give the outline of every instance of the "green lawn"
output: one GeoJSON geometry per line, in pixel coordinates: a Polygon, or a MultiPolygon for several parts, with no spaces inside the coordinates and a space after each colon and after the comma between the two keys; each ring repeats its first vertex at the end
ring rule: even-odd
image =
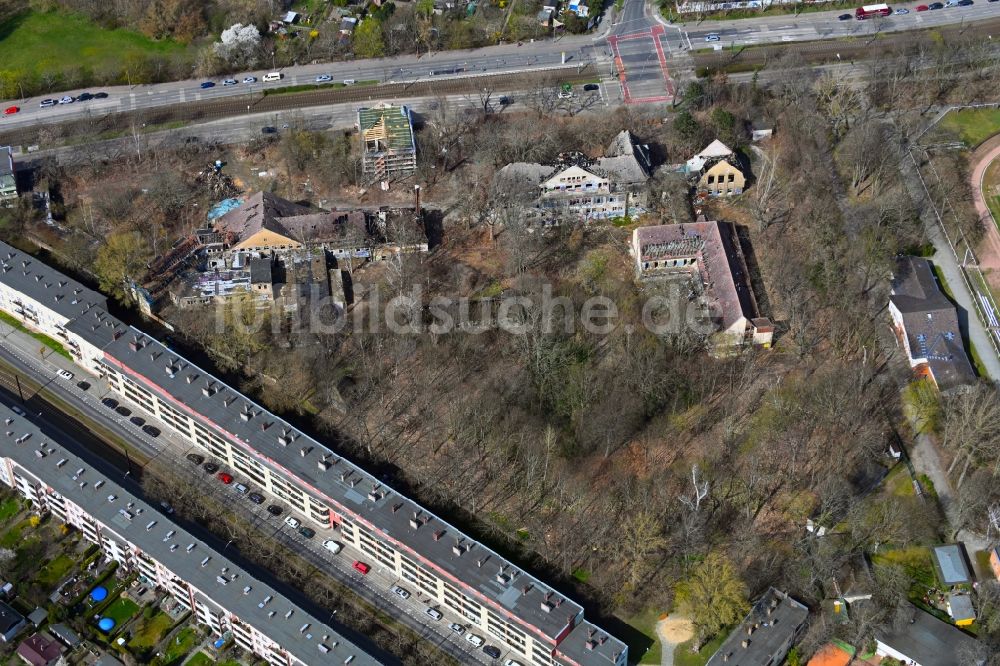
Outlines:
{"type": "Polygon", "coordinates": [[[179,663],[182,658],[193,648],[198,639],[198,635],[195,629],[189,626],[181,630],[169,643],[166,647],[160,660],[165,666],[169,666],[179,663]]]}
{"type": "Polygon", "coordinates": [[[1000,133],[1000,109],[982,108],[984,109],[960,109],[949,112],[940,123],[941,127],[956,132],[968,146],[975,147],[994,134],[1000,133]]]}
{"type": "Polygon", "coordinates": [[[884,480],[884,487],[889,494],[902,497],[909,496],[913,496],[915,492],[913,486],[912,479],[906,466],[902,464],[897,464],[890,472],[884,480]]]}
{"type": "Polygon", "coordinates": [[[65,554],[60,554],[40,569],[35,578],[40,585],[45,588],[51,588],[56,586],[68,573],[75,563],[74,559],[65,554]]]}
{"type": "Polygon", "coordinates": [[[116,628],[121,626],[139,612],[139,606],[134,602],[127,598],[120,598],[111,604],[103,611],[102,616],[112,618],[116,623],[116,628]]]}
{"type": "Polygon", "coordinates": [[[169,57],[185,50],[185,46],[168,40],[158,41],[151,40],[137,33],[122,29],[109,30],[99,27],[83,16],[56,11],[50,12],[26,11],[11,18],[0,25],[0,71],[26,73],[29,84],[48,76],[60,77],[68,72],[84,70],[103,80],[116,77],[122,72],[123,65],[136,57],[157,56],[169,57]]]}
{"type": "Polygon", "coordinates": [[[185,666],[209,666],[214,663],[210,657],[203,652],[200,651],[187,661],[185,666]]]}
{"type": "Polygon", "coordinates": [[[140,629],[135,632],[129,646],[142,650],[154,647],[162,638],[173,625],[173,620],[167,613],[159,612],[151,618],[143,622],[140,629]]]}
{"type": "MultiPolygon", "coordinates": [[[[0,320],[9,325],[29,335],[53,351],[64,357],[68,360],[73,361],[72,357],[62,344],[56,340],[46,335],[30,330],[16,318],[5,312],[0,312],[0,320]]],[[[3,42],[0,42],[1,47],[3,42]]]]}
{"type": "Polygon", "coordinates": [[[692,653],[690,649],[694,639],[681,644],[676,647],[674,654],[674,666],[703,666],[708,660],[719,648],[729,634],[729,630],[722,630],[719,635],[705,643],[698,653],[692,653]]]}
{"type": "Polygon", "coordinates": [[[23,520],[13,526],[5,533],[0,538],[0,547],[9,549],[13,549],[22,539],[22,530],[27,524],[27,520],[23,520]]]}
{"type": "MultiPolygon", "coordinates": [[[[661,612],[653,608],[648,608],[642,612],[628,619],[627,623],[650,639],[652,643],[646,653],[642,655],[639,664],[660,664],[662,660],[661,655],[661,645],[656,633],[656,623],[658,622],[661,612]]],[[[630,655],[632,650],[630,647],[630,655]]]]}
{"type": "Polygon", "coordinates": [[[19,498],[13,497],[0,503],[0,524],[5,524],[19,512],[22,506],[19,498]]]}

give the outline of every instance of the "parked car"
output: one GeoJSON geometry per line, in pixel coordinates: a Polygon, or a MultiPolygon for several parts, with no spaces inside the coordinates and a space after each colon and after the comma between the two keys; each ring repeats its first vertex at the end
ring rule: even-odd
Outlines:
{"type": "Polygon", "coordinates": [[[335,554],[339,553],[342,549],[342,545],[336,541],[327,539],[323,541],[323,547],[331,552],[335,554]]]}
{"type": "Polygon", "coordinates": [[[708,42],[715,42],[720,41],[720,35],[716,33],[711,33],[705,36],[705,41],[708,42]]]}
{"type": "Polygon", "coordinates": [[[124,406],[120,405],[114,409],[119,414],[126,417],[131,416],[131,410],[124,406]]]}
{"type": "Polygon", "coordinates": [[[297,529],[301,526],[301,522],[296,518],[292,516],[286,517],[284,522],[293,529],[297,529]]]}
{"type": "Polygon", "coordinates": [[[466,641],[477,647],[480,647],[484,645],[485,641],[484,637],[472,633],[470,633],[465,636],[466,641]]]}
{"type": "Polygon", "coordinates": [[[73,379],[74,375],[73,373],[65,369],[61,369],[57,371],[58,376],[68,381],[73,379]]]}
{"type": "Polygon", "coordinates": [[[137,426],[141,427],[145,424],[145,420],[138,416],[133,416],[130,418],[130,422],[137,426]]]}
{"type": "Polygon", "coordinates": [[[63,104],[69,104],[74,102],[75,101],[73,97],[69,96],[63,96],[58,100],[58,104],[62,105],[63,104]]]}
{"type": "Polygon", "coordinates": [[[238,82],[234,79],[226,79],[222,82],[224,86],[228,86],[237,85],[238,82]]]}
{"type": "Polygon", "coordinates": [[[111,409],[115,409],[118,405],[118,401],[114,399],[109,397],[102,398],[102,404],[111,409]]]}
{"type": "Polygon", "coordinates": [[[211,462],[207,462],[202,465],[202,467],[206,473],[212,474],[216,473],[219,469],[219,465],[215,463],[211,462]]]}
{"type": "Polygon", "coordinates": [[[307,539],[311,539],[315,536],[316,532],[311,528],[303,526],[298,529],[298,533],[307,539]]]}
{"type": "Polygon", "coordinates": [[[520,662],[512,659],[508,659],[504,661],[504,666],[522,666],[524,665],[520,662]]]}
{"type": "Polygon", "coordinates": [[[482,649],[485,654],[493,659],[498,659],[501,655],[501,651],[497,647],[490,645],[485,645],[482,649]]]}
{"type": "Polygon", "coordinates": [[[323,74],[315,77],[315,82],[322,83],[332,81],[332,76],[327,74],[323,74]]]}
{"type": "Polygon", "coordinates": [[[238,483],[234,485],[234,489],[241,494],[246,494],[249,492],[249,488],[244,484],[238,483]]]}
{"type": "Polygon", "coordinates": [[[456,623],[450,623],[448,628],[455,633],[461,635],[465,633],[465,627],[456,623]]]}
{"type": "Polygon", "coordinates": [[[76,102],[85,102],[94,99],[94,95],[88,92],[83,92],[76,96],[76,102]]]}
{"type": "Polygon", "coordinates": [[[281,506],[274,504],[267,506],[267,510],[271,515],[278,516],[283,512],[283,508],[281,506]]]}
{"type": "Polygon", "coordinates": [[[258,505],[262,504],[265,500],[264,496],[256,492],[252,492],[248,495],[248,499],[252,502],[258,505]]]}
{"type": "Polygon", "coordinates": [[[584,85],[583,88],[584,91],[598,91],[600,87],[598,84],[593,83],[589,83],[584,85]]]}
{"type": "Polygon", "coordinates": [[[108,93],[104,92],[98,92],[94,94],[94,98],[97,99],[105,99],[109,97],[108,93]]]}
{"type": "Polygon", "coordinates": [[[570,91],[561,90],[557,95],[558,99],[569,99],[573,97],[573,93],[574,92],[570,91]]]}
{"type": "Polygon", "coordinates": [[[233,476],[224,472],[220,472],[216,475],[219,481],[226,485],[232,484],[234,480],[233,476]]]}
{"type": "Polygon", "coordinates": [[[19,406],[15,405],[13,405],[12,407],[11,405],[11,410],[16,414],[20,416],[24,416],[25,414],[24,410],[19,406]]]}
{"type": "Polygon", "coordinates": [[[853,19],[854,17],[850,14],[842,14],[838,16],[838,20],[841,21],[848,21],[853,19]]]}
{"type": "Polygon", "coordinates": [[[191,462],[197,465],[200,465],[204,463],[204,456],[194,453],[190,453],[186,455],[186,459],[191,462]]]}
{"type": "Polygon", "coordinates": [[[939,10],[944,8],[944,4],[940,2],[935,2],[928,5],[928,6],[930,10],[939,10]]]}
{"type": "Polygon", "coordinates": [[[397,585],[392,587],[390,591],[398,596],[403,599],[406,599],[410,597],[410,592],[403,588],[397,585]]]}
{"type": "Polygon", "coordinates": [[[958,0],[960,1],[956,4],[959,6],[965,7],[974,5],[974,0],[958,0]]]}
{"type": "Polygon", "coordinates": [[[56,105],[56,100],[48,98],[43,100],[38,105],[42,108],[46,108],[51,107],[56,105]]]}
{"type": "Polygon", "coordinates": [[[930,10],[928,5],[919,5],[915,8],[917,12],[922,12],[930,10]]]}
{"type": "Polygon", "coordinates": [[[441,612],[434,608],[426,608],[424,613],[436,621],[440,621],[443,616],[441,612]]]}
{"type": "Polygon", "coordinates": [[[245,84],[251,84],[256,82],[256,77],[252,76],[246,76],[243,80],[244,85],[245,84]]]}
{"type": "Polygon", "coordinates": [[[358,561],[354,561],[352,565],[353,568],[361,573],[361,574],[366,575],[370,572],[370,566],[364,562],[358,561]]]}
{"type": "Polygon", "coordinates": [[[7,107],[4,111],[4,115],[12,115],[18,113],[20,110],[20,108],[16,106],[9,106],[11,107],[7,107]]]}
{"type": "Polygon", "coordinates": [[[896,15],[905,15],[909,13],[909,10],[904,8],[899,8],[892,12],[896,15]]]}
{"type": "Polygon", "coordinates": [[[274,134],[278,131],[276,127],[270,126],[266,126],[261,128],[261,133],[267,135],[274,134]]]}
{"type": "Polygon", "coordinates": [[[91,385],[86,381],[81,381],[77,382],[77,387],[84,391],[88,390],[89,389],[91,385]]]}
{"type": "Polygon", "coordinates": [[[160,434],[160,430],[152,425],[147,424],[147,425],[142,426],[142,430],[148,435],[152,437],[158,437],[160,434]]]}
{"type": "Polygon", "coordinates": [[[209,89],[215,87],[215,83],[210,81],[207,81],[200,84],[200,88],[203,89],[209,89]]]}

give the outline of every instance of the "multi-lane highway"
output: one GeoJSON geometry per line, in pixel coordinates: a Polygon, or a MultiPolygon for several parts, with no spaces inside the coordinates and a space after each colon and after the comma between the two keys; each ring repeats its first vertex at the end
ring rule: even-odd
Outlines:
{"type": "MultiPolygon", "coordinates": [[[[674,69],[676,60],[697,49],[842,38],[872,37],[879,33],[922,29],[1000,18],[1000,3],[976,0],[973,6],[918,12],[916,3],[893,5],[893,9],[907,9],[907,14],[863,21],[837,19],[844,10],[721,21],[694,21],[668,24],[646,0],[627,0],[619,17],[606,20],[594,34],[558,37],[551,40],[505,44],[479,49],[306,65],[282,69],[282,81],[264,83],[265,70],[235,73],[236,85],[222,86],[223,77],[213,78],[214,88],[201,89],[204,79],[155,84],[104,88],[109,98],[40,108],[41,97],[0,102],[3,106],[18,105],[20,112],[0,118],[0,129],[76,119],[85,115],[183,105],[194,101],[243,96],[249,100],[263,89],[313,83],[318,75],[329,75],[333,82],[354,81],[423,81],[465,76],[593,66],[595,72],[607,76],[616,66],[611,39],[658,29],[661,54],[651,38],[631,42],[629,56],[654,68],[674,69]],[[255,77],[255,83],[242,83],[247,76],[255,77]]],[[[69,91],[71,97],[83,91],[69,91]]]]}
{"type": "MultiPolygon", "coordinates": [[[[100,402],[105,397],[116,397],[102,381],[86,375],[71,362],[48,350],[40,357],[38,342],[6,324],[0,323],[0,360],[40,386],[83,418],[126,442],[131,449],[133,459],[145,465],[146,473],[169,469],[177,481],[199,488],[206,503],[243,517],[261,537],[276,540],[383,612],[408,626],[421,637],[464,664],[493,664],[497,662],[447,627],[450,622],[465,623],[445,612],[443,620],[435,621],[425,613],[427,607],[415,589],[407,600],[390,592],[393,585],[408,585],[375,562],[370,562],[371,572],[364,577],[351,566],[355,559],[369,560],[348,546],[337,555],[321,546],[324,539],[339,540],[335,531],[324,530],[309,540],[286,525],[287,508],[280,516],[271,515],[265,507],[272,503],[284,506],[282,501],[268,496],[263,504],[256,505],[227,485],[185,458],[195,449],[165,430],[155,438],[124,416],[100,402]],[[68,381],[55,375],[61,369],[75,373],[73,380],[68,381]],[[84,389],[76,384],[84,379],[91,387],[84,389]]],[[[38,418],[79,455],[93,457],[95,452],[77,441],[72,429],[55,427],[39,402],[29,400],[29,418],[38,418]]],[[[153,425],[160,426],[153,417],[130,404],[131,412],[153,425]]],[[[85,423],[74,421],[77,430],[88,427],[85,423]]],[[[249,483],[234,472],[237,482],[249,483]]],[[[0,393],[0,400],[9,401],[10,396],[0,393]]],[[[132,491],[142,494],[137,485],[132,491]]],[[[60,421],[68,421],[62,413],[60,421]]],[[[254,487],[255,492],[268,493],[254,487]]]]}

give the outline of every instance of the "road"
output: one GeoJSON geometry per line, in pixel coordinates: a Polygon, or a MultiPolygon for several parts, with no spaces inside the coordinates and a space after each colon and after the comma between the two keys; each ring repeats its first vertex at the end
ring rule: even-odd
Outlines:
{"type": "MultiPolygon", "coordinates": [[[[327,74],[334,82],[349,81],[411,82],[487,73],[517,73],[591,64],[601,73],[612,72],[616,63],[607,39],[659,28],[662,32],[663,59],[668,69],[675,67],[673,61],[694,48],[721,48],[731,46],[873,36],[877,33],[930,28],[950,24],[968,23],[996,17],[999,5],[979,0],[973,6],[916,13],[914,3],[895,6],[910,8],[909,15],[859,21],[837,21],[840,11],[806,13],[798,16],[773,16],[735,20],[668,24],[643,0],[627,0],[619,20],[600,27],[596,34],[558,37],[550,40],[506,44],[478,49],[295,66],[283,69],[281,82],[263,83],[264,70],[236,74],[237,85],[224,86],[218,77],[213,88],[201,89],[199,79],[148,85],[106,87],[109,98],[40,109],[41,96],[0,102],[3,108],[16,104],[21,112],[0,118],[0,129],[59,122],[86,116],[179,105],[193,101],[259,94],[262,89],[313,83],[317,75],[327,74]],[[253,84],[241,83],[248,74],[257,78],[253,84]],[[720,36],[717,42],[704,41],[712,33],[720,36]]],[[[652,39],[635,42],[645,47],[645,61],[661,58],[652,39]]],[[[66,91],[72,97],[82,90],[66,91]]]]}
{"type": "MultiPolygon", "coordinates": [[[[101,403],[104,397],[116,397],[103,381],[86,375],[75,364],[46,349],[44,356],[40,356],[38,341],[4,323],[0,323],[0,359],[39,384],[88,420],[111,432],[131,445],[133,458],[144,461],[145,469],[165,468],[191,484],[204,489],[205,496],[237,515],[242,515],[262,534],[275,539],[335,580],[349,588],[376,608],[408,626],[421,637],[464,664],[492,664],[497,663],[448,628],[448,622],[466,623],[442,608],[445,618],[436,622],[424,613],[427,607],[415,593],[407,601],[389,592],[392,585],[406,586],[406,582],[348,546],[336,556],[321,545],[324,539],[337,539],[335,532],[319,529],[316,538],[307,539],[284,523],[287,512],[275,517],[266,510],[267,504],[285,504],[258,488],[252,488],[266,496],[264,504],[256,505],[234,490],[234,486],[223,484],[186,459],[187,453],[206,454],[169,433],[164,425],[135,406],[130,405],[131,413],[164,430],[158,437],[152,437],[130,420],[101,403]],[[352,568],[352,561],[362,559],[372,566],[371,572],[364,577],[352,568]],[[67,369],[76,375],[72,381],[61,380],[55,374],[58,369],[67,369]],[[76,384],[83,378],[92,385],[86,391],[76,384]]],[[[84,457],[95,458],[93,447],[81,444],[69,428],[55,429],[52,419],[42,416],[41,422],[66,444],[84,457]]],[[[85,430],[87,425],[74,420],[76,430],[85,430]]],[[[137,485],[130,489],[142,496],[143,490],[137,485]]],[[[238,482],[248,483],[232,472],[238,482]]],[[[0,394],[0,398],[8,402],[10,397],[0,394]]],[[[36,403],[31,402],[33,419],[36,403]]]]}

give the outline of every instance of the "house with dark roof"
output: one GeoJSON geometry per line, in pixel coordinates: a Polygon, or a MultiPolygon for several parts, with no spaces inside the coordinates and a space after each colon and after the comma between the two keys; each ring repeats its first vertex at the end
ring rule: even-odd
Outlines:
{"type": "Polygon", "coordinates": [[[906,664],[916,666],[956,666],[960,664],[973,664],[981,666],[987,662],[982,653],[982,646],[976,639],[957,628],[911,605],[904,611],[908,617],[888,628],[876,633],[876,655],[896,659],[906,664]]]}
{"type": "Polygon", "coordinates": [[[49,631],[55,638],[61,642],[68,648],[72,650],[79,646],[82,641],[78,634],[65,624],[59,623],[49,626],[49,631]]]}
{"type": "Polygon", "coordinates": [[[60,662],[64,649],[60,644],[50,637],[43,634],[34,634],[20,643],[16,651],[19,657],[30,666],[53,666],[60,662]]]}
{"type": "Polygon", "coordinates": [[[5,602],[0,602],[0,639],[4,642],[11,642],[22,630],[28,626],[26,619],[17,611],[5,602]]]}
{"type": "Polygon", "coordinates": [[[888,308],[898,337],[907,353],[910,365],[918,375],[927,377],[943,392],[959,391],[976,382],[976,376],[964,348],[956,308],[939,288],[929,260],[917,257],[900,257],[897,262],[892,281],[888,308]]]}
{"type": "Polygon", "coordinates": [[[808,608],[781,591],[771,588],[754,604],[750,612],[741,624],[735,628],[708,661],[706,666],[769,666],[781,664],[805,625],[808,614],[808,608]]]}
{"type": "Polygon", "coordinates": [[[638,227],[634,230],[630,250],[635,261],[636,272],[640,280],[683,278],[689,281],[696,302],[703,306],[716,332],[712,337],[722,347],[749,343],[769,347],[772,341],[774,328],[770,320],[760,314],[749,280],[746,265],[734,226],[728,223],[707,220],[702,216],[694,223],[638,227]]]}

